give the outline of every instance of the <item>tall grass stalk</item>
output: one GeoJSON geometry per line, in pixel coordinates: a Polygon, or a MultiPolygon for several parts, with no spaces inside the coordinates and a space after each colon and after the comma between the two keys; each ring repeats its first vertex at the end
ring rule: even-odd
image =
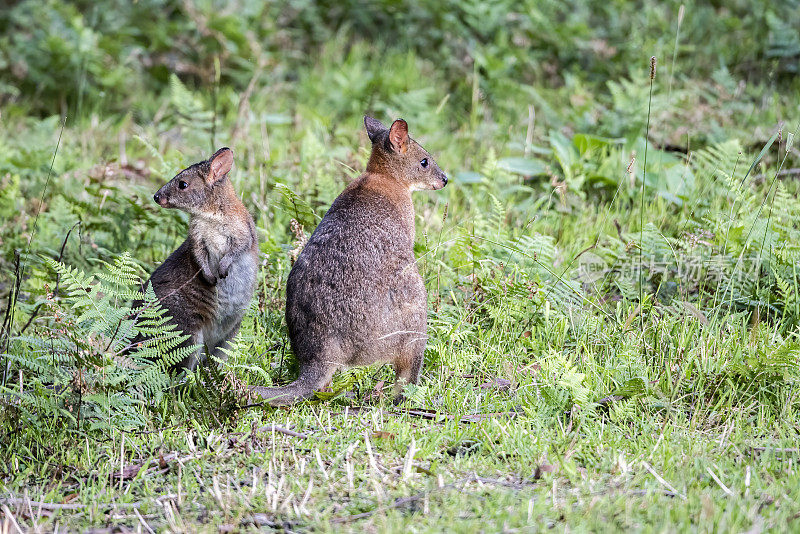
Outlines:
{"type": "Polygon", "coordinates": [[[657,61],[656,56],[651,56],[650,61],[649,89],[648,108],[646,125],[645,144],[645,151],[643,161],[643,172],[640,199],[640,228],[639,251],[639,302],[641,317],[642,330],[644,330],[643,305],[644,289],[643,278],[643,259],[642,255],[643,241],[644,214],[645,204],[644,205],[647,166],[647,157],[649,141],[649,133],[650,125],[653,84],[656,72],[656,65],[657,61]]]}
{"type": "MultiPolygon", "coordinates": [[[[53,154],[34,220],[31,233],[28,240],[26,253],[23,257],[19,257],[19,268],[18,279],[15,281],[16,285],[16,291],[10,293],[8,298],[10,299],[8,308],[9,316],[7,322],[4,323],[5,327],[4,331],[0,332],[6,339],[0,338],[0,343],[5,342],[5,347],[3,352],[7,354],[9,350],[16,306],[16,301],[19,291],[19,282],[25,279],[25,261],[30,258],[31,247],[38,228],[39,219],[46,194],[53,174],[54,164],[58,153],[67,119],[67,115],[65,114],[61,124],[57,141],[53,154]]],[[[3,370],[2,386],[6,385],[10,362],[7,358],[3,370]]]]}
{"type": "MultiPolygon", "coordinates": [[[[742,206],[743,202],[736,206],[737,202],[743,195],[743,187],[746,181],[756,166],[763,158],[778,136],[777,130],[767,142],[751,164],[735,191],[736,196],[731,204],[725,238],[723,242],[722,250],[727,250],[730,237],[730,229],[732,221],[737,217],[742,206]]],[[[713,322],[717,320],[721,313],[721,307],[727,294],[732,291],[732,285],[733,277],[730,277],[724,292],[720,293],[721,286],[725,280],[720,279],[715,290],[712,306],[714,310],[714,317],[713,322]],[[718,302],[721,295],[722,299],[718,302]],[[719,303],[720,308],[717,307],[719,303]]],[[[732,182],[735,177],[735,165],[734,172],[731,177],[732,182]]],[[[732,306],[732,297],[728,304],[732,306]]],[[[739,260],[736,265],[738,268],[739,260]]]]}
{"type": "MultiPolygon", "coordinates": [[[[787,148],[783,158],[780,159],[776,169],[775,174],[770,184],[767,192],[759,208],[755,219],[748,232],[746,243],[749,239],[755,226],[757,218],[761,213],[771,194],[772,198],[767,218],[764,234],[757,258],[760,259],[764,251],[764,246],[768,235],[773,212],[774,203],[777,190],[776,185],[779,177],[789,153],[787,148]]],[[[778,145],[778,153],[780,150],[780,139],[782,136],[782,130],[779,130],[778,145]]],[[[797,133],[800,128],[800,122],[792,135],[792,139],[797,133]]],[[[761,279],[759,276],[758,281],[758,286],[760,286],[761,279]]],[[[771,262],[771,253],[770,260],[771,262]]]]}

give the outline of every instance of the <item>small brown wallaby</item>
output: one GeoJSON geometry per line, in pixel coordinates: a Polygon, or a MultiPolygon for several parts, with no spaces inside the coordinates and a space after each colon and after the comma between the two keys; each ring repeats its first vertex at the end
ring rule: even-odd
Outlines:
{"type": "MultiPolygon", "coordinates": [[[[233,165],[233,152],[227,148],[220,148],[209,160],[194,164],[183,170],[154,194],[154,201],[164,208],[177,208],[190,214],[188,238],[153,273],[148,281],[162,305],[168,309],[174,323],[190,337],[183,346],[204,345],[207,353],[219,357],[225,356],[221,351],[236,334],[255,290],[258,259],[257,237],[253,220],[234,190],[228,175],[233,165]]],[[[200,363],[200,353],[195,353],[175,366],[192,370],[200,363]]]]}
{"type": "Polygon", "coordinates": [[[395,401],[401,403],[403,383],[416,383],[420,375],[427,337],[427,294],[413,251],[415,232],[415,215],[411,194],[415,190],[444,188],[448,179],[425,149],[408,136],[408,124],[399,118],[388,129],[375,119],[365,116],[365,126],[373,148],[365,171],[338,196],[313,233],[294,264],[287,281],[286,319],[291,345],[300,367],[299,379],[287,386],[274,388],[256,387],[251,389],[274,406],[290,404],[310,397],[329,382],[339,367],[391,362],[396,370],[395,401]]]}

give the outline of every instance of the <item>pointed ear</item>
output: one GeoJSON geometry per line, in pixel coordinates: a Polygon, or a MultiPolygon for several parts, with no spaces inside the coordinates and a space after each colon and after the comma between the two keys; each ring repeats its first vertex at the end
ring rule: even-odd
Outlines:
{"type": "Polygon", "coordinates": [[[229,173],[233,165],[233,153],[229,148],[223,147],[216,152],[209,160],[210,168],[209,172],[206,178],[206,182],[210,185],[220,180],[229,173]]]}
{"type": "Polygon", "coordinates": [[[379,121],[371,117],[364,115],[364,122],[366,130],[371,142],[374,143],[378,137],[380,133],[386,130],[385,126],[379,121]]]}
{"type": "Polygon", "coordinates": [[[402,119],[396,119],[393,123],[389,131],[389,141],[394,151],[403,154],[407,151],[409,139],[408,134],[408,124],[402,119]]]}

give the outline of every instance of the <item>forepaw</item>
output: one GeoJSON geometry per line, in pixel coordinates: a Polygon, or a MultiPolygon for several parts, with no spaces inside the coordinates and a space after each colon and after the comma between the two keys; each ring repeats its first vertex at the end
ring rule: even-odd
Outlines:
{"type": "Polygon", "coordinates": [[[204,281],[208,284],[212,286],[216,286],[218,282],[218,278],[211,273],[209,272],[201,271],[201,276],[204,281]]]}

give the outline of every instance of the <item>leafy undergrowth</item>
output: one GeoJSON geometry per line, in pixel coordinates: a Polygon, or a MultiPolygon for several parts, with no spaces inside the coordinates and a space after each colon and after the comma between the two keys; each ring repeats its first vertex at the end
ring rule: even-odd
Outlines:
{"type": "Polygon", "coordinates": [[[0,54],[0,343],[0,529],[49,531],[379,531],[384,532],[557,530],[716,531],[797,530],[800,518],[798,469],[800,316],[798,153],[797,12],[755,0],[721,8],[647,1],[636,8],[605,2],[446,2],[429,6],[433,22],[416,18],[417,9],[387,11],[358,2],[274,3],[232,11],[201,2],[143,1],[91,9],[27,0],[0,14],[1,40],[12,55],[0,54]],[[341,371],[316,400],[278,411],[254,403],[244,385],[284,384],[297,375],[283,320],[285,282],[292,260],[337,194],[366,164],[365,112],[387,121],[401,115],[452,180],[442,191],[415,193],[418,264],[429,293],[429,335],[422,381],[406,389],[407,404],[391,406],[393,372],[385,366],[341,371]],[[227,144],[237,156],[231,180],[257,222],[262,262],[255,296],[228,360],[211,362],[190,376],[171,377],[163,372],[183,337],[163,326],[164,312],[138,283],[185,238],[186,215],[154,205],[150,195],[175,172],[227,144]],[[137,332],[158,334],[151,343],[133,343],[137,332]],[[648,58],[658,55],[658,72],[649,77],[648,58]]]}
{"type": "MultiPolygon", "coordinates": [[[[517,265],[475,265],[474,284],[453,289],[451,297],[432,304],[431,335],[423,382],[409,391],[410,402],[398,409],[391,406],[391,370],[377,367],[340,373],[323,399],[279,410],[249,404],[240,383],[283,382],[293,373],[280,336],[274,342],[281,302],[254,306],[229,360],[136,407],[98,400],[120,394],[113,380],[92,385],[106,389],[86,394],[87,384],[68,381],[65,390],[6,405],[3,494],[8,516],[25,527],[81,529],[111,525],[208,531],[241,529],[427,531],[446,529],[487,531],[564,525],[585,530],[641,529],[669,522],[677,531],[708,524],[720,529],[791,528],[800,510],[797,499],[796,340],[780,337],[767,322],[752,326],[743,314],[728,314],[712,323],[698,310],[680,315],[655,302],[643,310],[616,304],[617,313],[573,297],[583,290],[575,285],[559,311],[551,307],[559,279],[518,279],[517,265]],[[54,411],[82,410],[82,417],[58,417],[47,409],[57,398],[73,400],[73,407],[55,406],[54,411]],[[130,412],[145,417],[140,421],[117,417],[130,412]]],[[[87,301],[114,298],[113,286],[101,292],[78,291],[73,301],[86,329],[95,332],[94,347],[106,347],[107,361],[116,359],[103,336],[117,335],[106,314],[86,318],[87,301]]],[[[53,380],[46,373],[23,373],[25,380],[45,382],[24,389],[38,392],[53,380]]],[[[70,321],[71,306],[64,306],[59,324],[70,321]]],[[[83,276],[59,267],[66,280],[83,276]]],[[[105,278],[129,264],[122,258],[105,278]]],[[[59,360],[60,369],[70,365],[69,358],[59,360]]]]}

